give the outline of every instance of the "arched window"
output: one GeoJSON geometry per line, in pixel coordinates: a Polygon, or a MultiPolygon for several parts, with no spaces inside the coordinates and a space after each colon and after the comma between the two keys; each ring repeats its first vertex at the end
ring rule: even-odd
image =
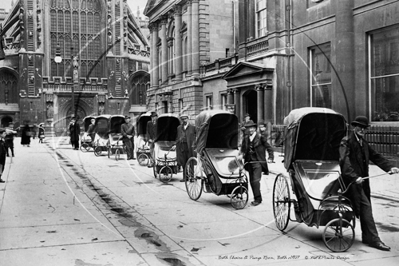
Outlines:
{"type": "Polygon", "coordinates": [[[92,77],[100,78],[104,76],[103,65],[104,58],[95,58],[103,53],[101,46],[100,36],[101,30],[105,25],[102,26],[101,15],[101,7],[100,0],[71,0],[72,4],[72,10],[69,6],[70,1],[54,1],[51,2],[50,12],[51,22],[51,57],[54,59],[57,44],[61,45],[61,55],[64,59],[59,65],[53,64],[54,60],[52,60],[52,76],[60,75],[65,72],[66,75],[70,75],[70,61],[72,56],[78,55],[80,67],[80,71],[79,76],[88,79],[92,77]],[[73,55],[71,53],[71,47],[73,47],[73,55]],[[91,69],[87,66],[89,66],[95,69],[91,69]]]}

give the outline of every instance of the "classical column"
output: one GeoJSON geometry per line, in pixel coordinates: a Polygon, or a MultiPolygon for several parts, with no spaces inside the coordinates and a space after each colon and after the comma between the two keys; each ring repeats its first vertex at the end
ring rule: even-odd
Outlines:
{"type": "Polygon", "coordinates": [[[234,98],[233,91],[232,89],[228,89],[227,92],[227,104],[234,104],[234,98]]]}
{"type": "Polygon", "coordinates": [[[189,75],[191,75],[192,69],[192,40],[192,26],[191,28],[192,20],[192,7],[191,0],[188,0],[187,3],[187,19],[188,23],[187,28],[187,53],[186,55],[187,69],[186,68],[188,76],[189,75]]]}
{"type": "Polygon", "coordinates": [[[153,81],[152,85],[156,87],[159,86],[159,60],[158,56],[159,56],[157,44],[158,44],[158,26],[157,22],[153,22],[155,23],[152,23],[152,27],[151,44],[152,44],[151,51],[151,56],[153,65],[151,65],[151,71],[152,81],[153,81]]]}
{"type": "Polygon", "coordinates": [[[257,84],[255,87],[255,88],[257,92],[257,122],[258,122],[263,119],[264,119],[263,115],[264,115],[264,85],[262,84],[257,84]]]}
{"type": "Polygon", "coordinates": [[[182,37],[180,31],[181,31],[182,21],[182,13],[181,6],[176,4],[175,9],[175,53],[176,51],[175,58],[175,70],[176,80],[178,81],[182,80],[182,37]]]}
{"type": "Polygon", "coordinates": [[[192,75],[198,77],[199,75],[200,56],[199,49],[199,0],[192,0],[192,9],[191,7],[192,18],[191,22],[192,34],[191,38],[192,42],[192,75]]]}
{"type": "Polygon", "coordinates": [[[162,84],[163,84],[167,83],[168,79],[168,50],[167,35],[166,28],[167,18],[165,17],[163,17],[161,23],[161,42],[162,60],[161,64],[162,72],[162,84]]]}
{"type": "Polygon", "coordinates": [[[240,93],[239,89],[233,89],[234,100],[235,108],[235,114],[237,115],[238,119],[238,121],[241,121],[241,104],[240,93]]]}
{"type": "Polygon", "coordinates": [[[340,77],[340,83],[335,84],[331,89],[332,97],[332,107],[339,112],[347,116],[348,121],[352,120],[356,111],[366,112],[367,107],[356,106],[356,97],[354,88],[355,70],[355,65],[354,63],[356,59],[354,49],[355,46],[354,19],[353,9],[355,0],[337,0],[333,2],[336,6],[335,41],[336,60],[334,62],[334,67],[337,71],[336,75],[340,77]],[[342,101],[341,99],[345,99],[347,101],[342,101]]]}

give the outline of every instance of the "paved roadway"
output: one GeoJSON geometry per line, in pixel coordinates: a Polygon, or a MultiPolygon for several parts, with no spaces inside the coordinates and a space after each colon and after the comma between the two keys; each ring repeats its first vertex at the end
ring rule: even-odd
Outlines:
{"type": "MultiPolygon", "coordinates": [[[[66,138],[47,138],[45,144],[38,144],[36,138],[30,147],[22,147],[18,137],[15,141],[16,157],[8,159],[3,177],[7,182],[0,185],[0,266],[52,266],[57,265],[86,266],[169,265],[183,266],[200,265],[321,265],[385,265],[397,265],[399,258],[399,224],[398,219],[399,185],[398,176],[385,175],[372,180],[374,213],[380,234],[385,243],[393,248],[390,252],[384,252],[366,246],[360,242],[360,226],[356,226],[356,241],[349,251],[342,253],[331,253],[324,245],[321,238],[323,227],[319,229],[292,222],[284,234],[277,230],[273,219],[271,197],[275,175],[263,176],[262,183],[263,203],[256,207],[249,206],[242,210],[236,210],[231,207],[228,197],[204,193],[196,203],[189,199],[183,183],[179,182],[181,173],[168,184],[163,184],[152,176],[152,169],[139,166],[136,161],[116,161],[105,156],[95,157],[93,153],[84,153],[72,150],[66,138]]],[[[273,173],[283,172],[282,157],[277,155],[276,163],[269,165],[273,173]]],[[[380,173],[372,166],[372,176],[380,173]]]]}

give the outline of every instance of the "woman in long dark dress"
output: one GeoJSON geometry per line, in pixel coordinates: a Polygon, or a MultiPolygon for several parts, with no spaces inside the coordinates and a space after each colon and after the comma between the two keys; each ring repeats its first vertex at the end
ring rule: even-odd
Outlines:
{"type": "Polygon", "coordinates": [[[21,145],[25,146],[26,144],[28,148],[29,146],[30,148],[31,135],[31,131],[28,124],[27,124],[22,127],[21,141],[21,145]]]}

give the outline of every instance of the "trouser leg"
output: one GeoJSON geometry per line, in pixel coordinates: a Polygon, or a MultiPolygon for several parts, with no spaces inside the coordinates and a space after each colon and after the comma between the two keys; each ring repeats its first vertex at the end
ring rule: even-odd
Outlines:
{"type": "Polygon", "coordinates": [[[360,213],[360,221],[362,233],[363,240],[365,240],[369,242],[370,243],[377,242],[381,241],[379,237],[378,233],[373,216],[372,211],[372,207],[370,202],[362,189],[361,192],[360,213]]]}
{"type": "Polygon", "coordinates": [[[127,157],[127,159],[132,159],[132,142],[128,139],[129,140],[124,140],[124,143],[126,147],[127,157]]]}
{"type": "Polygon", "coordinates": [[[262,202],[262,198],[260,188],[260,183],[262,171],[261,165],[258,163],[253,163],[250,165],[251,169],[249,172],[250,180],[250,184],[253,192],[254,198],[254,200],[258,202],[262,202]]]}

